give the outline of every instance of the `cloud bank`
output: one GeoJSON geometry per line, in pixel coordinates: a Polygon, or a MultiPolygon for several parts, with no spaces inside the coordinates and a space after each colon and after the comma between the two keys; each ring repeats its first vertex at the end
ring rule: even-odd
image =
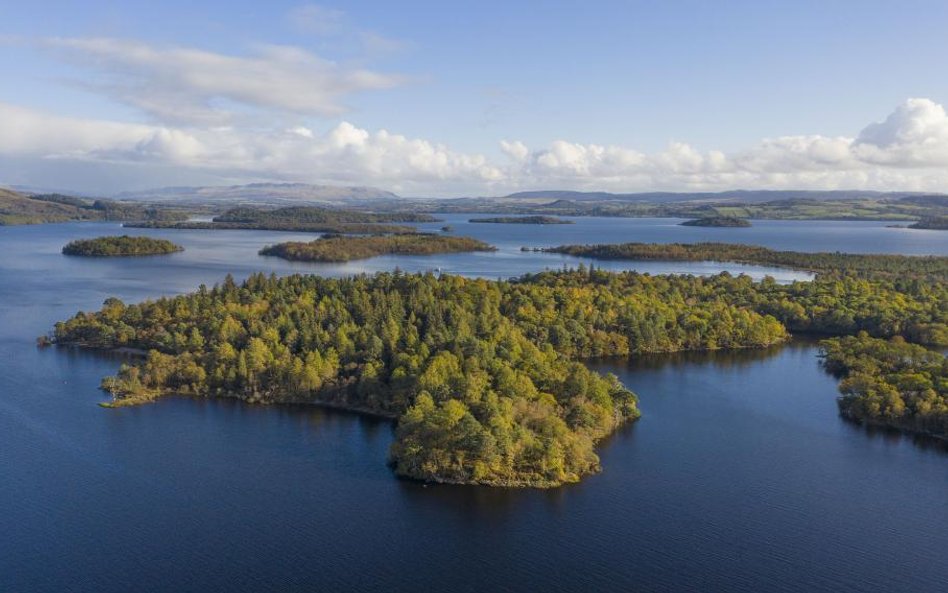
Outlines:
{"type": "Polygon", "coordinates": [[[416,195],[488,194],[528,188],[558,188],[623,191],[662,190],[714,190],[736,188],[795,188],[818,189],[851,188],[941,191],[948,189],[948,115],[942,106],[928,99],[908,99],[880,122],[869,123],[852,137],[792,136],[766,139],[745,150],[729,154],[718,151],[701,152],[684,143],[672,143],[662,152],[648,153],[625,147],[555,141],[546,147],[532,148],[519,141],[500,141],[498,158],[455,151],[444,145],[383,130],[370,131],[344,121],[321,132],[305,126],[260,130],[235,127],[184,127],[134,124],[64,117],[0,103],[0,156],[95,163],[98,167],[131,163],[177,168],[218,175],[223,179],[269,179],[385,186],[416,195]]]}

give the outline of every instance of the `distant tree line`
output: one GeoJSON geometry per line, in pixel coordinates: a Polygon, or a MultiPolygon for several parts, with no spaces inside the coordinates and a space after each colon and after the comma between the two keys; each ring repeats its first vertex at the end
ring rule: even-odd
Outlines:
{"type": "Polygon", "coordinates": [[[166,221],[140,223],[125,225],[133,227],[181,229],[262,230],[299,232],[318,232],[344,234],[408,234],[418,232],[413,226],[391,224],[402,222],[420,223],[439,221],[431,215],[418,213],[376,213],[308,206],[293,206],[274,209],[243,207],[229,209],[209,222],[203,221],[176,222],[166,221]]]}

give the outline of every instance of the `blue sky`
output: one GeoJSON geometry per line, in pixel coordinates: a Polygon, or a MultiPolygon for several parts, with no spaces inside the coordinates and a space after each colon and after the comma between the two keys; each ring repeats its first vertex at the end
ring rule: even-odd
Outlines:
{"type": "Polygon", "coordinates": [[[948,185],[948,126],[942,105],[948,98],[943,62],[948,53],[948,2],[849,2],[826,0],[819,2],[358,2],[310,4],[295,2],[66,2],[18,3],[0,8],[0,72],[8,82],[0,87],[0,182],[105,192],[176,183],[232,183],[273,180],[379,185],[411,195],[471,195],[550,187],[622,191],[775,187],[945,190],[948,185]],[[864,133],[872,123],[886,121],[886,128],[864,133]]]}

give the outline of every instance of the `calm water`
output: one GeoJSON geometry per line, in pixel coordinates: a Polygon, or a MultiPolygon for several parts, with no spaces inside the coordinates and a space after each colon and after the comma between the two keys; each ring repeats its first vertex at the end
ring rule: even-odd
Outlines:
{"type": "Polygon", "coordinates": [[[181,292],[255,270],[339,274],[395,267],[502,276],[563,265],[563,258],[519,253],[519,247],[570,242],[741,240],[782,248],[948,254],[948,234],[887,228],[869,223],[786,223],[760,223],[752,229],[698,229],[673,226],[673,221],[592,219],[567,227],[464,225],[466,217],[450,217],[457,233],[478,236],[501,246],[499,254],[434,258],[381,258],[351,266],[294,265],[254,255],[261,245],[304,235],[246,232],[150,232],[176,239],[189,250],[167,257],[120,260],[70,259],[58,254],[65,241],[117,230],[106,224],[0,227],[0,591],[96,591],[525,590],[706,591],[945,591],[948,586],[948,459],[945,448],[886,434],[872,434],[837,418],[835,381],[819,369],[812,344],[800,343],[769,351],[659,357],[596,363],[598,370],[614,372],[641,396],[642,419],[601,446],[604,472],[576,485],[548,492],[425,486],[394,479],[384,462],[392,434],[390,423],[311,408],[244,406],[234,402],[169,399],[148,406],[118,410],[99,409],[98,379],[115,370],[119,359],[87,352],[35,348],[32,341],[55,321],[116,295],[129,301],[181,292]]]}

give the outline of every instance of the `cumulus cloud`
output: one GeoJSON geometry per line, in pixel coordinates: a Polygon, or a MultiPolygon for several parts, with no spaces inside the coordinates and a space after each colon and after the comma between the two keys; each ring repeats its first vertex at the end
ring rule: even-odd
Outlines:
{"type": "Polygon", "coordinates": [[[321,134],[303,126],[266,132],[242,130],[230,127],[186,130],[166,127],[60,117],[20,107],[0,103],[0,155],[108,163],[148,163],[217,172],[229,176],[238,175],[317,182],[372,183],[411,188],[465,182],[493,182],[502,178],[503,173],[482,155],[458,153],[442,145],[382,130],[371,132],[344,121],[321,134]]]}
{"type": "Polygon", "coordinates": [[[738,152],[700,151],[685,142],[672,142],[664,150],[649,153],[627,147],[557,141],[536,150],[517,140],[499,142],[500,159],[453,150],[445,145],[384,130],[371,131],[345,121],[321,130],[308,126],[261,128],[144,125],[61,117],[0,103],[0,156],[109,164],[132,163],[174,168],[194,173],[219,175],[223,180],[278,179],[312,182],[380,185],[415,195],[492,194],[527,188],[552,188],[623,191],[668,190],[717,190],[738,188],[877,189],[944,191],[948,186],[948,117],[941,105],[927,99],[909,99],[880,122],[869,124],[851,138],[812,135],[771,138],[738,152]]]}
{"type": "Polygon", "coordinates": [[[501,140],[500,144],[502,152],[512,159],[519,162],[524,160],[528,157],[530,152],[527,146],[523,142],[517,141],[509,142],[505,140],[501,140]]]}
{"type": "Polygon", "coordinates": [[[944,166],[948,161],[948,117],[943,106],[928,99],[910,99],[901,105],[883,121],[871,124],[863,129],[855,140],[853,147],[861,159],[867,162],[904,167],[927,167],[944,166]]]}
{"type": "Polygon", "coordinates": [[[948,189],[948,118],[942,106],[928,99],[909,99],[894,110],[884,121],[867,125],[854,137],[831,137],[818,135],[788,136],[763,140],[753,147],[731,154],[715,151],[701,152],[686,143],[672,142],[664,151],[648,154],[625,147],[555,141],[545,148],[530,150],[521,142],[501,141],[501,150],[516,164],[508,170],[507,179],[513,184],[522,187],[550,186],[625,191],[656,189],[713,189],[782,187],[823,189],[842,188],[908,189],[943,191],[948,189]]]}
{"type": "Polygon", "coordinates": [[[345,99],[354,93],[391,88],[403,82],[402,77],[358,67],[345,67],[297,47],[276,45],[257,45],[249,56],[230,55],[184,47],[156,47],[136,41],[108,38],[54,38],[41,41],[41,45],[58,53],[63,58],[97,74],[76,84],[143,111],[157,122],[175,125],[219,125],[230,122],[239,110],[271,110],[303,115],[338,116],[346,111],[345,99]]]}

